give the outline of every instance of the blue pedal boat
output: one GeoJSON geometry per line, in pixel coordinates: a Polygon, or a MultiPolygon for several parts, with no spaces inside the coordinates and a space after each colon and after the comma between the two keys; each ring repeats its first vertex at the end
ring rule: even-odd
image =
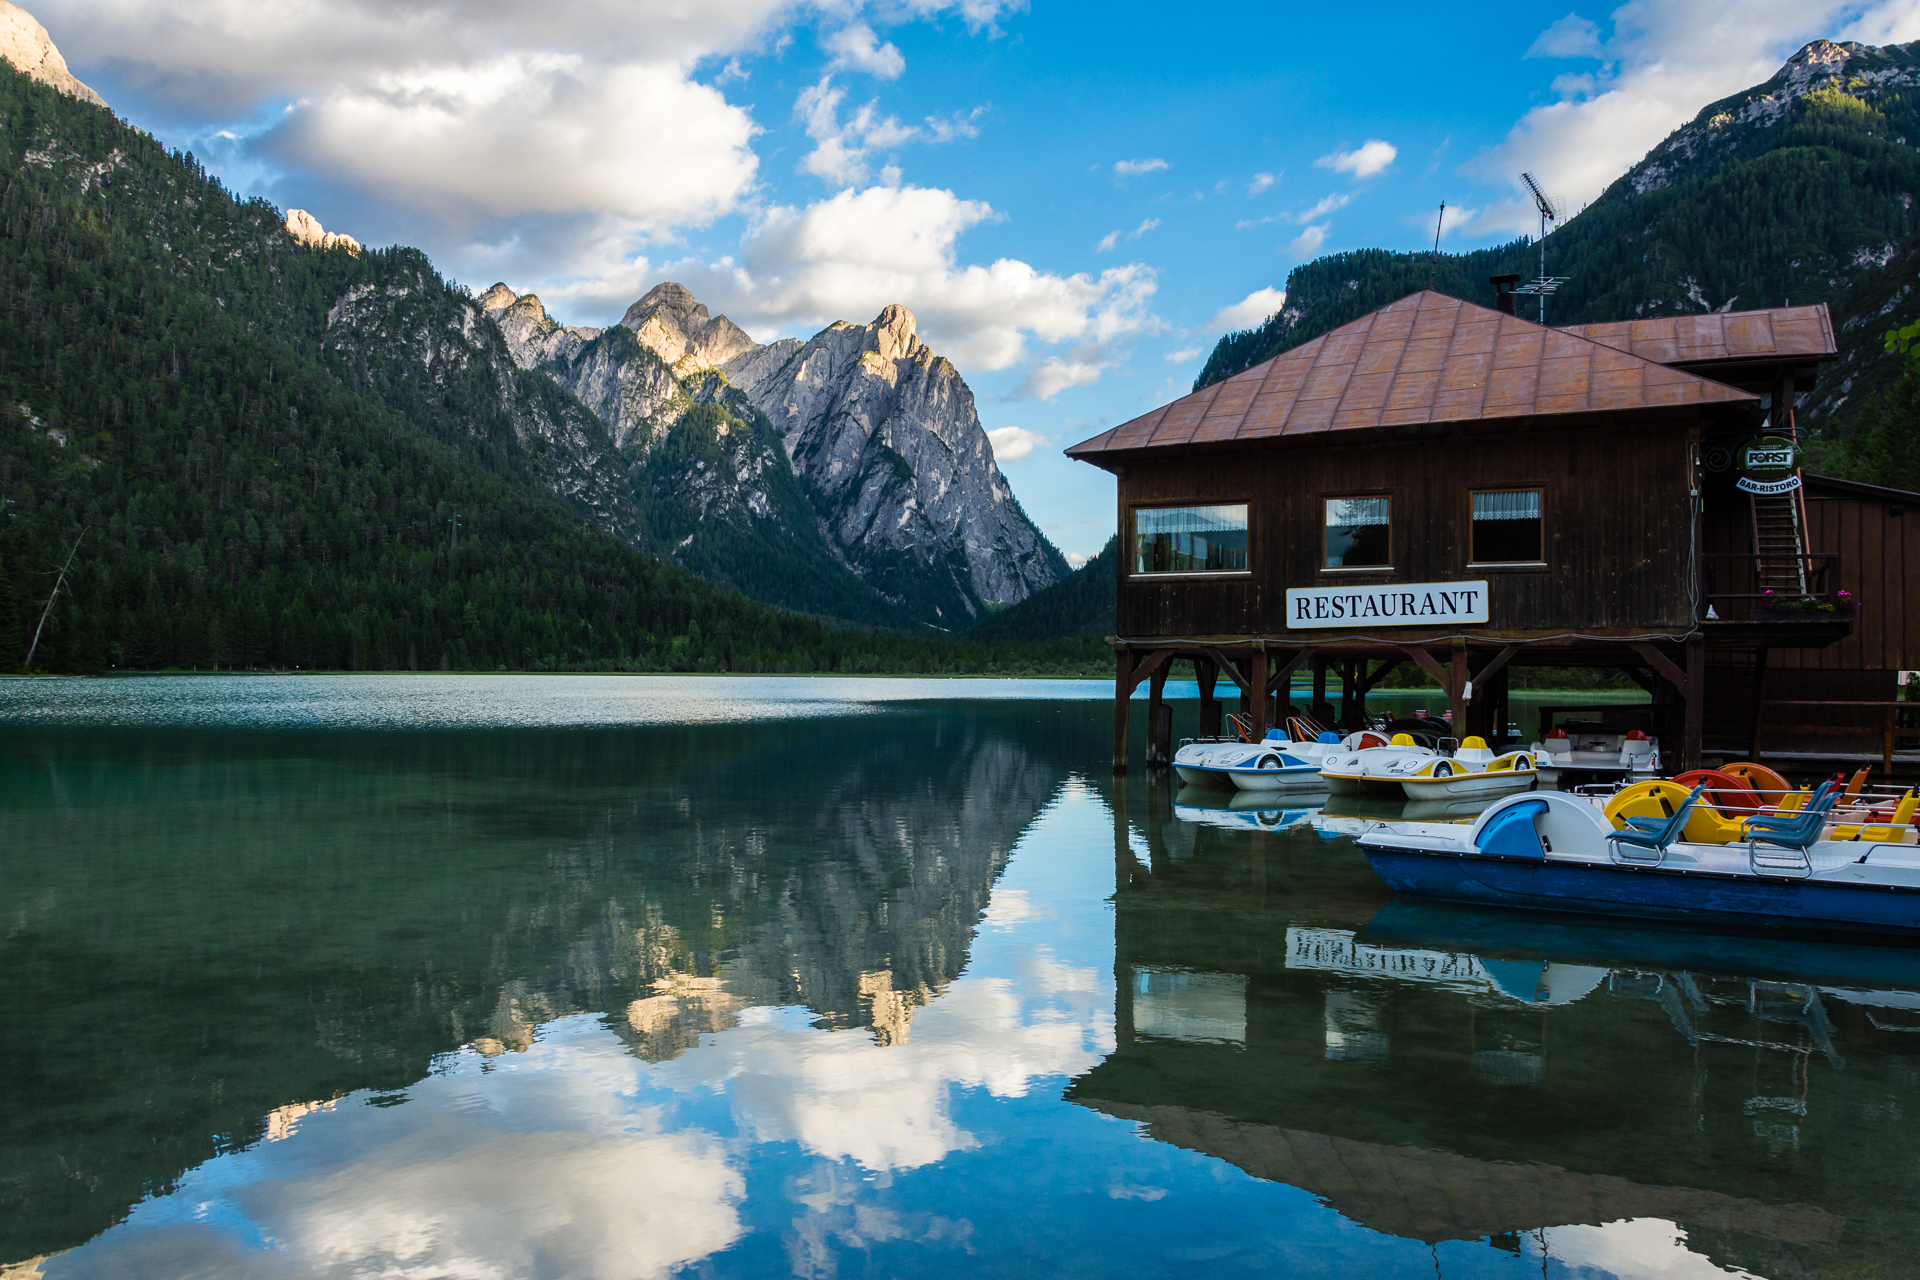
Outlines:
{"type": "Polygon", "coordinates": [[[1683,805],[1668,822],[1617,831],[1595,803],[1554,791],[1515,795],[1492,805],[1472,824],[1404,822],[1379,823],[1356,839],[1373,869],[1390,888],[1401,894],[1460,902],[1655,919],[1697,920],[1745,926],[1814,928],[1891,933],[1920,932],[1920,845],[1822,839],[1823,815],[1815,814],[1799,825],[1777,819],[1751,826],[1739,843],[1707,844],[1680,841],[1690,806],[1683,805]]]}

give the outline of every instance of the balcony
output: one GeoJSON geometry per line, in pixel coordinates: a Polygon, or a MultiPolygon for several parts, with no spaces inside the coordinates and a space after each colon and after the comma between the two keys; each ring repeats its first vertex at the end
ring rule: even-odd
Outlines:
{"type": "Polygon", "coordinates": [[[1756,643],[1782,647],[1823,647],[1850,634],[1857,605],[1840,587],[1840,556],[1830,553],[1790,556],[1735,553],[1703,554],[1700,623],[1715,640],[1733,643],[1756,643]]]}

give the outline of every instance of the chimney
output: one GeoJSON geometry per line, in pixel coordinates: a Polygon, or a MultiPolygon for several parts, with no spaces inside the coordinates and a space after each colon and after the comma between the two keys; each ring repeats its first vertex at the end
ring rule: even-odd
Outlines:
{"type": "Polygon", "coordinates": [[[1515,313],[1515,297],[1513,291],[1521,279],[1520,273],[1492,275],[1489,279],[1496,292],[1496,307],[1502,313],[1511,315],[1515,313]]]}

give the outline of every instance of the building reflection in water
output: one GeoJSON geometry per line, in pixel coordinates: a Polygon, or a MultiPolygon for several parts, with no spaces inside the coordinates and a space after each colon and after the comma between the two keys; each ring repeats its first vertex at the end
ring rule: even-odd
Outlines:
{"type": "Polygon", "coordinates": [[[1897,946],[1736,935],[1390,900],[1349,841],[1324,838],[1381,815],[1213,808],[1136,784],[1130,816],[1123,786],[1115,814],[1117,1052],[1066,1092],[1072,1102],[1139,1123],[1150,1138],[1221,1159],[1253,1176],[1306,1189],[1356,1224],[1430,1244],[1472,1240],[1548,1254],[1569,1229],[1656,1219],[1713,1263],[1769,1275],[1900,1274],[1920,1249],[1920,1167],[1912,1158],[1920,1024],[1920,953],[1897,946]]]}

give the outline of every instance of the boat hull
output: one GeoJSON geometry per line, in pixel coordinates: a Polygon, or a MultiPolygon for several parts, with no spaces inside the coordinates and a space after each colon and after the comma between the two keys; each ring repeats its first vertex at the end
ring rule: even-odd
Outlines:
{"type": "Polygon", "coordinates": [[[1241,791],[1260,794],[1290,791],[1321,791],[1326,789],[1326,784],[1316,767],[1304,767],[1261,769],[1239,769],[1228,771],[1232,784],[1241,791]]]}
{"type": "Polygon", "coordinates": [[[1399,784],[1407,798],[1414,800],[1438,800],[1456,798],[1493,798],[1529,790],[1536,785],[1538,775],[1530,771],[1503,771],[1498,773],[1458,773],[1444,777],[1409,778],[1401,780],[1399,784]]]}
{"type": "Polygon", "coordinates": [[[1461,902],[1566,912],[1599,913],[1649,919],[1686,919],[1753,927],[1810,927],[1906,934],[1920,932],[1920,890],[1903,886],[1860,886],[1810,880],[1768,880],[1700,872],[1408,850],[1372,845],[1363,849],[1375,873],[1397,893],[1461,902]]]}

